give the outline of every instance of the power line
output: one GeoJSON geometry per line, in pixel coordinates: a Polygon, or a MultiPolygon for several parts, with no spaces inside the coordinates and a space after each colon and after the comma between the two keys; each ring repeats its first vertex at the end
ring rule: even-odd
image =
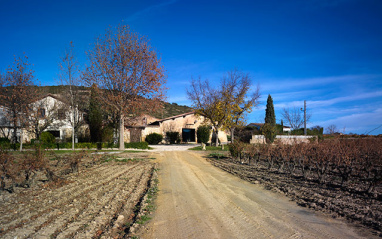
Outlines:
{"type": "Polygon", "coordinates": [[[368,135],[372,132],[380,128],[381,126],[382,128],[382,124],[372,130],[366,133],[366,135],[368,135]]]}

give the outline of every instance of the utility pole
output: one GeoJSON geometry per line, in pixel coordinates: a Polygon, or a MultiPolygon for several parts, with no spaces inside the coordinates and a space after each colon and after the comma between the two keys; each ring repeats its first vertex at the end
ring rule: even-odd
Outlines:
{"type": "Polygon", "coordinates": [[[306,100],[304,100],[304,135],[307,135],[306,120],[306,100]]]}

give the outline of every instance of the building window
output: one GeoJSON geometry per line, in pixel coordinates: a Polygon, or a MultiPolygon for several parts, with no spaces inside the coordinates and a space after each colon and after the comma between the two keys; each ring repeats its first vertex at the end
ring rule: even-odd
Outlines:
{"type": "Polygon", "coordinates": [[[58,118],[59,120],[63,120],[67,117],[65,117],[66,115],[65,114],[65,110],[63,109],[58,109],[57,114],[58,112],[58,118]]]}
{"type": "Polygon", "coordinates": [[[46,114],[45,108],[39,108],[38,111],[38,115],[40,118],[44,118],[46,114]]]}

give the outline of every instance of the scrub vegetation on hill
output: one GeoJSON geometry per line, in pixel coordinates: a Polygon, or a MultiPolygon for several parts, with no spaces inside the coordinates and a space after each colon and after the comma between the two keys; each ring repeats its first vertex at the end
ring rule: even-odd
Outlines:
{"type": "MultiPolygon", "coordinates": [[[[173,103],[163,102],[163,109],[158,112],[154,113],[155,114],[151,115],[159,119],[162,119],[189,112],[193,111],[193,109],[192,108],[185,105],[178,105],[177,103],[173,103]]],[[[56,86],[44,86],[38,87],[42,90],[48,94],[53,94],[59,96],[65,91],[67,90],[68,86],[64,85],[58,85],[56,86]]],[[[91,90],[89,87],[81,86],[77,86],[79,91],[85,96],[90,98],[90,94],[91,90]]]]}

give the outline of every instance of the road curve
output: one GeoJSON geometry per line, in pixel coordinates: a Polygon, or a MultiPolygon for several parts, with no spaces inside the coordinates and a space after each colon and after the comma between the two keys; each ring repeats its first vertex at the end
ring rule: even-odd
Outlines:
{"type": "Polygon", "coordinates": [[[212,166],[203,158],[201,153],[188,151],[156,151],[155,156],[160,164],[159,178],[160,182],[157,203],[157,209],[153,218],[146,227],[140,238],[261,238],[364,238],[351,227],[339,220],[333,219],[300,207],[283,196],[263,189],[261,186],[248,183],[212,166]]]}

